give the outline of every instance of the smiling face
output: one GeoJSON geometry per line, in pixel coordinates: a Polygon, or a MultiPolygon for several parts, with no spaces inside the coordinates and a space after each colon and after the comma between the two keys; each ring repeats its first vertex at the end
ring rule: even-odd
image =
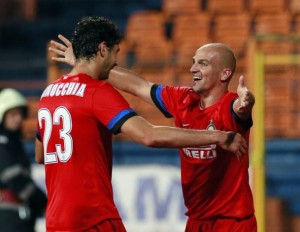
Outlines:
{"type": "Polygon", "coordinates": [[[190,70],[193,75],[193,90],[198,93],[209,90],[218,84],[221,69],[220,68],[219,61],[220,57],[218,53],[209,48],[205,48],[201,47],[196,52],[194,57],[193,58],[193,62],[192,66],[190,70]]]}
{"type": "Polygon", "coordinates": [[[230,49],[226,46],[222,44],[209,44],[199,48],[196,52],[193,58],[193,63],[190,71],[193,75],[193,90],[200,94],[208,94],[213,90],[225,87],[226,89],[234,71],[235,65],[235,58],[233,54],[230,49]]]}

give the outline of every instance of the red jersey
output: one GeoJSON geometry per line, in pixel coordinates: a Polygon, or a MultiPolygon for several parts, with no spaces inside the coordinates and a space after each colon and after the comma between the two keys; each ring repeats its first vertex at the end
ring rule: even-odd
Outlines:
{"type": "Polygon", "coordinates": [[[38,136],[43,143],[47,190],[48,194],[48,203],[46,213],[46,223],[47,231],[82,231],[106,219],[120,219],[118,211],[113,201],[113,193],[111,181],[112,173],[112,133],[118,133],[120,128],[125,121],[136,114],[129,106],[125,100],[112,86],[105,82],[96,80],[84,74],[65,75],[47,87],[41,97],[38,114],[38,136]]]}
{"type": "MultiPolygon", "coordinates": [[[[249,157],[246,153],[240,163],[234,154],[225,150],[214,144],[213,145],[200,147],[189,147],[180,149],[182,186],[184,199],[187,210],[186,215],[191,218],[199,220],[211,219],[215,219],[219,217],[225,217],[244,218],[254,213],[253,200],[252,194],[249,183],[248,169],[249,165],[249,157]]],[[[234,93],[227,92],[226,95],[215,104],[204,109],[200,109],[200,96],[190,88],[176,87],[167,87],[154,85],[151,90],[151,95],[153,100],[159,109],[168,117],[174,117],[175,125],[181,128],[232,131],[241,133],[247,140],[249,145],[249,129],[252,125],[252,119],[246,122],[241,120],[234,112],[232,106],[233,102],[238,96],[234,93]]]]}

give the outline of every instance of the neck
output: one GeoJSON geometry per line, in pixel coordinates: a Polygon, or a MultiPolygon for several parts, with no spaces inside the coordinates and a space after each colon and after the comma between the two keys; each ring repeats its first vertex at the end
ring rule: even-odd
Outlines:
{"type": "Polygon", "coordinates": [[[212,92],[206,93],[199,93],[200,97],[201,97],[200,104],[200,108],[203,109],[204,109],[211,106],[215,104],[226,94],[227,90],[226,89],[222,91],[215,91],[213,94],[212,92]]]}
{"type": "Polygon", "coordinates": [[[76,62],[72,70],[71,70],[70,74],[75,74],[82,73],[86,74],[90,76],[94,79],[98,79],[100,74],[100,68],[97,68],[97,66],[95,62],[91,61],[82,60],[77,62],[76,62]]]}

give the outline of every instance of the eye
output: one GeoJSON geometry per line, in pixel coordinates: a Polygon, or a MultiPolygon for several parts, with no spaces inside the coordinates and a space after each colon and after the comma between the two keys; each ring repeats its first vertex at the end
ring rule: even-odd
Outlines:
{"type": "Polygon", "coordinates": [[[203,61],[199,61],[199,65],[203,67],[207,67],[208,65],[208,63],[203,61]]]}

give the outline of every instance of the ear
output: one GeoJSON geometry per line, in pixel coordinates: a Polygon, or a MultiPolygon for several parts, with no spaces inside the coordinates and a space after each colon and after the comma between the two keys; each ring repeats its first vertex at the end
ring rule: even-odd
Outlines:
{"type": "Polygon", "coordinates": [[[101,42],[98,46],[99,52],[102,58],[103,56],[104,58],[106,51],[107,53],[107,47],[105,43],[106,42],[101,42]]]}
{"type": "Polygon", "coordinates": [[[231,69],[227,68],[223,69],[221,76],[221,80],[223,81],[227,81],[230,77],[232,73],[231,69]]]}

